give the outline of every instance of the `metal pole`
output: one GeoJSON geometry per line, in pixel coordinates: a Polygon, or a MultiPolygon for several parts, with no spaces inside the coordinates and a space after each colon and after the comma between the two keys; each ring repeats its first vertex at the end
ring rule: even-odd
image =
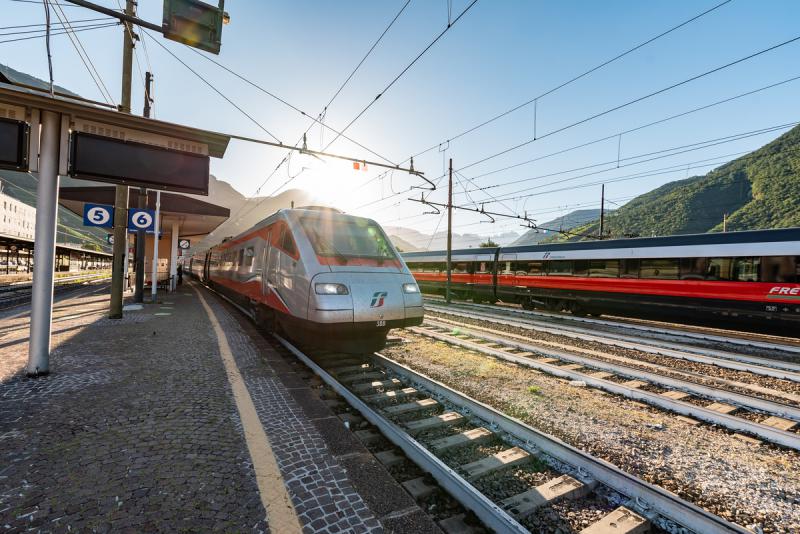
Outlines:
{"type": "MultiPolygon", "coordinates": [[[[134,302],[143,303],[145,270],[145,253],[146,231],[139,229],[136,234],[136,250],[135,257],[136,261],[135,270],[135,287],[134,302]]],[[[144,187],[139,189],[138,207],[143,209],[147,207],[147,191],[144,187]]]]}
{"type": "Polygon", "coordinates": [[[151,289],[151,302],[154,303],[157,301],[158,266],[158,250],[160,227],[160,191],[156,191],[156,198],[155,220],[154,237],[154,242],[152,264],[151,289]]]}
{"type": "Polygon", "coordinates": [[[169,265],[170,291],[174,291],[176,289],[177,267],[178,255],[179,221],[173,221],[171,228],[170,259],[169,265]]]}
{"type": "Polygon", "coordinates": [[[601,202],[600,225],[600,238],[603,239],[604,237],[604,183],[601,186],[601,202]]]}
{"type": "Polygon", "coordinates": [[[59,177],[60,115],[49,111],[41,111],[41,132],[39,170],[37,189],[35,238],[35,253],[32,290],[29,352],[27,372],[30,377],[49,373],[49,358],[53,295],[59,177]]]}
{"type": "Polygon", "coordinates": [[[453,182],[453,172],[452,157],[449,160],[449,173],[448,196],[448,212],[447,249],[447,256],[446,265],[447,271],[446,294],[446,301],[449,305],[451,301],[451,291],[452,269],[451,261],[452,259],[452,204],[453,182]]]}
{"type": "MultiPolygon", "coordinates": [[[[136,234],[136,245],[135,286],[134,301],[138,303],[142,303],[144,299],[145,259],[145,252],[146,232],[140,228],[136,234]]],[[[149,119],[151,112],[151,92],[152,74],[147,72],[146,77],[143,115],[149,119]]],[[[147,188],[139,188],[138,206],[141,210],[147,207],[147,188]]]]}
{"type": "MultiPolygon", "coordinates": [[[[118,319],[122,318],[123,295],[124,259],[126,252],[127,217],[128,199],[128,186],[117,185],[115,189],[114,218],[114,235],[110,309],[109,318],[118,319]]],[[[120,111],[130,113],[131,109],[131,96],[133,53],[132,29],[130,23],[125,22],[123,30],[124,41],[123,48],[122,82],[120,111]]],[[[125,15],[135,16],[135,0],[126,0],[125,15]]]]}

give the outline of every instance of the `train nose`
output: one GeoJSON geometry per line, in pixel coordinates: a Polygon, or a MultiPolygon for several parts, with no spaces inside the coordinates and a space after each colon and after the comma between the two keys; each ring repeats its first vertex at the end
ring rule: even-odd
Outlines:
{"type": "Polygon", "coordinates": [[[384,276],[382,280],[378,278],[373,280],[359,278],[353,281],[351,288],[354,310],[354,322],[405,319],[405,305],[402,290],[402,286],[384,276]]]}

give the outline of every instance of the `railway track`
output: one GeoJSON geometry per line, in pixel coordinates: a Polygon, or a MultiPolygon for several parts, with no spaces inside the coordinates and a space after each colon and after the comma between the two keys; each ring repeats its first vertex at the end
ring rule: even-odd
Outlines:
{"type": "MultiPolygon", "coordinates": [[[[379,354],[352,356],[330,353],[306,353],[279,336],[278,341],[331,387],[412,461],[431,475],[441,487],[479,517],[487,528],[500,532],[536,532],[541,510],[556,506],[563,507],[563,520],[572,531],[586,533],[640,533],[652,527],[669,532],[748,532],[744,528],[729,522],[561,441],[379,354]],[[580,518],[594,515],[589,524],[570,524],[570,518],[580,518]]],[[[404,486],[417,497],[437,490],[424,477],[405,481],[404,486]]],[[[460,515],[439,522],[446,532],[470,531],[460,515]]],[[[396,461],[397,453],[391,449],[375,454],[384,463],[396,461]]]]}
{"type": "MultiPolygon", "coordinates": [[[[689,325],[676,325],[669,322],[667,327],[661,322],[620,318],[611,319],[581,316],[537,310],[525,310],[505,305],[478,304],[463,301],[453,302],[448,306],[442,298],[426,296],[425,301],[426,309],[433,306],[473,311],[495,315],[516,318],[565,327],[571,325],[583,331],[608,333],[610,336],[625,335],[636,339],[666,346],[671,342],[685,350],[693,349],[700,353],[722,348],[721,353],[736,351],[757,354],[769,354],[776,353],[791,360],[800,357],[800,339],[747,332],[736,332],[689,325]]],[[[796,365],[793,369],[800,370],[800,365],[796,365]]]]}
{"type": "MultiPolygon", "coordinates": [[[[587,534],[636,534],[645,532],[746,533],[750,531],[692,503],[659,486],[647,482],[483,403],[380,354],[346,355],[322,351],[307,353],[276,334],[274,340],[303,363],[377,430],[359,430],[354,433],[366,444],[384,438],[428,475],[407,480],[402,485],[419,501],[442,489],[478,518],[486,528],[496,532],[538,532],[540,519],[552,523],[554,515],[541,512],[556,509],[564,530],[587,534]]],[[[439,524],[446,533],[484,532],[463,513],[440,519],[439,524]]],[[[393,448],[376,452],[375,456],[388,467],[404,460],[393,448]]],[[[252,314],[223,295],[217,294],[252,319],[252,314]]]]}
{"type": "MultiPolygon", "coordinates": [[[[29,301],[31,296],[32,286],[32,282],[23,282],[21,283],[10,284],[0,287],[0,309],[6,309],[29,301]]],[[[89,282],[95,282],[110,279],[110,274],[101,273],[103,274],[80,275],[68,277],[56,278],[54,281],[54,287],[55,291],[60,292],[66,291],[80,287],[89,282]]]]}
{"type": "Polygon", "coordinates": [[[740,344],[725,350],[698,345],[690,342],[679,343],[651,337],[617,332],[620,327],[616,324],[613,331],[540,321],[534,316],[529,316],[527,311],[508,311],[481,305],[456,305],[444,306],[437,303],[426,303],[426,311],[470,319],[476,319],[542,333],[547,333],[585,341],[592,341],[606,345],[632,349],[658,355],[701,363],[707,363],[725,368],[750,372],[766,376],[800,382],[800,354],[795,354],[793,345],[776,345],[770,354],[779,358],[759,356],[730,350],[744,348],[740,344]]]}
{"type": "Polygon", "coordinates": [[[800,407],[704,385],[659,374],[658,370],[644,371],[638,368],[576,352],[555,349],[524,341],[518,336],[502,333],[490,333],[484,328],[426,319],[424,326],[410,329],[415,333],[519,365],[535,369],[574,382],[647,403],[680,415],[722,426],[736,432],[745,432],[761,439],[800,451],[800,407]]]}

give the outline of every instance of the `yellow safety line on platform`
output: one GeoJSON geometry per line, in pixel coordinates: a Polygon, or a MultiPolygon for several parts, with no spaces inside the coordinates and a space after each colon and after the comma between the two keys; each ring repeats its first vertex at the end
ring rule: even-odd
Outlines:
{"type": "Polygon", "coordinates": [[[218,342],[219,350],[241,419],[248,449],[252,459],[262,503],[267,513],[270,531],[289,534],[302,533],[302,528],[285,486],[267,436],[262,425],[251,397],[233,357],[227,338],[215,314],[202,294],[198,291],[199,298],[211,322],[218,342]]]}

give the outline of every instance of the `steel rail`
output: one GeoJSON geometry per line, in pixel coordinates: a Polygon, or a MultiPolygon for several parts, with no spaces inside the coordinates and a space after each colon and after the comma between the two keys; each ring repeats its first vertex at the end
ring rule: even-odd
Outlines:
{"type": "MultiPolygon", "coordinates": [[[[656,333],[678,338],[690,338],[708,342],[709,341],[726,344],[753,347],[769,350],[776,350],[800,354],[800,346],[783,344],[749,339],[686,331],[663,327],[652,327],[623,322],[617,322],[605,319],[601,319],[559,314],[536,310],[526,310],[488,305],[462,302],[455,304],[459,306],[499,311],[510,314],[544,317],[550,319],[594,324],[616,328],[626,328],[650,334],[656,333]]],[[[430,301],[440,303],[444,300],[425,297],[430,301]]]]}
{"type": "Polygon", "coordinates": [[[378,428],[383,435],[402,450],[413,462],[432,475],[441,486],[465,507],[471,510],[493,531],[507,533],[525,533],[529,531],[509,515],[504,510],[481,493],[451,468],[445,464],[398,426],[384,418],[288,341],[275,334],[276,340],[307,366],[340,395],[367,420],[378,428]]]}
{"type": "Polygon", "coordinates": [[[558,366],[540,362],[449,336],[414,327],[409,330],[435,339],[492,356],[496,358],[539,370],[555,376],[582,382],[593,387],[624,396],[635,400],[642,401],[685,416],[692,417],[736,431],[747,432],[767,441],[800,451],[800,434],[785,431],[741,418],[679,401],[654,393],[630,387],[608,380],[561,368],[558,366]]]}
{"type": "Polygon", "coordinates": [[[716,365],[720,367],[749,372],[760,375],[800,382],[800,364],[779,361],[696,347],[672,344],[646,338],[639,338],[622,334],[600,333],[578,327],[562,325],[543,325],[520,318],[503,318],[487,313],[459,311],[439,306],[426,306],[427,310],[468,318],[479,318],[524,329],[616,346],[663,356],[716,365]]]}
{"type": "MultiPolygon", "coordinates": [[[[772,401],[749,395],[726,391],[721,389],[638,369],[624,364],[617,364],[595,359],[590,356],[582,356],[560,350],[547,348],[511,339],[502,335],[497,335],[459,326],[459,331],[473,337],[503,344],[516,349],[540,354],[544,356],[553,357],[625,376],[644,380],[671,388],[707,397],[743,407],[767,412],[771,415],[779,415],[800,421],[800,408],[772,401]]],[[[452,324],[426,319],[427,323],[444,328],[452,328],[452,324]]],[[[776,391],[774,396],[780,396],[780,392],[776,391]]],[[[658,367],[664,368],[664,366],[653,364],[658,367]]]]}
{"type": "Polygon", "coordinates": [[[501,429],[505,432],[525,442],[529,447],[533,447],[579,470],[583,470],[599,482],[647,507],[649,512],[654,512],[699,534],[748,533],[749,531],[678,497],[673,493],[644,481],[603,460],[582,451],[552,436],[538,430],[487,405],[407,367],[377,352],[372,358],[375,362],[416,385],[468,411],[473,415],[501,429]]]}

